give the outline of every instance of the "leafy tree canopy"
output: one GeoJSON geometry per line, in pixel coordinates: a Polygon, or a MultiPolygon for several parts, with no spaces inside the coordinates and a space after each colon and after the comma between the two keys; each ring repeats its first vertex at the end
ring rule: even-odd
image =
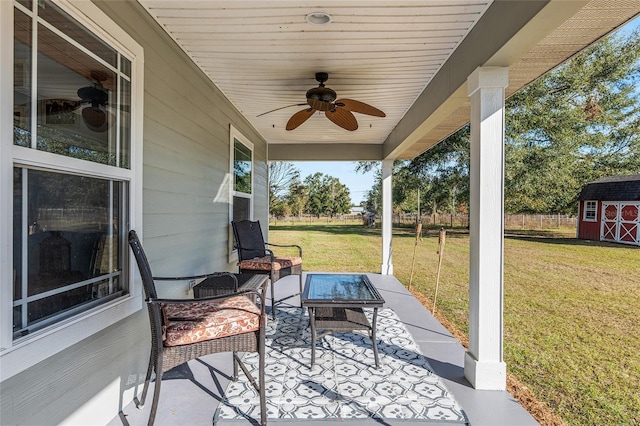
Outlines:
{"type": "Polygon", "coordinates": [[[316,216],[325,215],[332,217],[337,214],[345,214],[350,212],[351,202],[349,191],[346,185],[342,184],[337,178],[318,172],[313,175],[307,176],[304,182],[308,189],[308,197],[306,209],[307,212],[316,216]]]}
{"type": "Polygon", "coordinates": [[[312,214],[317,216],[326,215],[332,217],[338,214],[345,214],[350,212],[351,204],[349,189],[336,178],[319,172],[306,177],[304,182],[300,182],[300,172],[293,163],[283,162],[271,162],[269,170],[269,188],[270,214],[279,217],[293,215],[312,214]]]}

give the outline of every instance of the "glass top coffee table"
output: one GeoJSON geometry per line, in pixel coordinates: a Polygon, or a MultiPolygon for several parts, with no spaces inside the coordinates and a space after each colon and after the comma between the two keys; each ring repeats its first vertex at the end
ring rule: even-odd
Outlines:
{"type": "Polygon", "coordinates": [[[315,363],[315,344],[317,339],[334,332],[345,332],[357,330],[368,330],[372,343],[376,368],[379,365],[376,336],[377,309],[383,307],[384,301],[366,275],[352,274],[308,274],[302,296],[302,307],[308,307],[312,340],[311,365],[315,363]],[[373,308],[373,316],[370,324],[362,309],[364,307],[373,308]]]}

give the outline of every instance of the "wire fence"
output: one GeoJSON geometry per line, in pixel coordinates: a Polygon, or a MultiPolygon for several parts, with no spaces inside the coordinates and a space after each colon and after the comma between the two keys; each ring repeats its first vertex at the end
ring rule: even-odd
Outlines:
{"type": "MultiPolygon", "coordinates": [[[[547,214],[505,214],[504,219],[504,223],[505,229],[551,229],[572,228],[576,228],[576,217],[569,215],[553,213],[547,214]]],[[[460,227],[465,228],[469,226],[469,218],[468,214],[432,214],[430,215],[422,215],[420,222],[425,226],[446,227],[451,228],[460,227]]],[[[417,217],[414,215],[396,215],[394,218],[394,224],[401,225],[413,225],[417,223],[417,217]]]]}
{"type": "Polygon", "coordinates": [[[505,215],[505,228],[510,229],[545,229],[576,228],[577,224],[577,220],[576,216],[560,214],[539,214],[535,215],[517,214],[511,214],[509,215],[505,215]]]}
{"type": "MultiPolygon", "coordinates": [[[[505,214],[504,219],[505,229],[552,229],[575,228],[577,224],[575,216],[555,213],[547,214],[505,214]]],[[[371,226],[371,221],[359,214],[350,215],[322,216],[318,217],[311,215],[293,216],[282,218],[271,217],[270,223],[274,225],[278,224],[315,223],[351,223],[363,224],[365,226],[371,226]]],[[[469,214],[430,214],[420,216],[420,221],[424,226],[433,227],[458,228],[467,228],[469,224],[469,214]]],[[[392,215],[393,226],[403,227],[416,225],[418,221],[418,216],[414,214],[392,215]]],[[[376,216],[373,224],[379,226],[381,218],[376,216]]]]}

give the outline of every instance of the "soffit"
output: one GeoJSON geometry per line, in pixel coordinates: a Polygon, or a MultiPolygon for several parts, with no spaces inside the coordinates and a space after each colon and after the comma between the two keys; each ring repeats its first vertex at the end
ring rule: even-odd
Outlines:
{"type": "Polygon", "coordinates": [[[506,94],[510,95],[640,13],[640,3],[634,0],[538,1],[469,0],[465,1],[325,1],[321,3],[306,1],[221,1],[139,0],[151,15],[240,111],[270,145],[270,159],[314,159],[318,154],[324,159],[357,159],[360,150],[366,158],[414,158],[469,122],[469,105],[464,77],[477,66],[508,66],[510,79],[506,94]],[[305,106],[295,106],[258,117],[261,113],[291,104],[304,103],[306,90],[318,86],[313,74],[320,71],[330,73],[326,85],[337,91],[338,97],[361,100],[385,111],[385,119],[355,113],[360,128],[352,133],[339,128],[318,112],[293,132],[284,130],[288,117],[305,106]],[[331,15],[333,22],[325,26],[315,26],[304,22],[305,14],[320,10],[331,15]],[[509,35],[508,40],[493,36],[497,29],[509,35]],[[484,56],[476,55],[475,49],[490,52],[484,56]]]}
{"type": "Polygon", "coordinates": [[[323,143],[382,144],[443,64],[486,11],[493,0],[419,1],[295,1],[220,1],[138,0],[151,15],[217,86],[270,144],[323,143]],[[258,117],[261,113],[291,104],[304,103],[306,90],[319,86],[314,77],[316,72],[326,72],[330,75],[326,85],[336,91],[339,98],[355,99],[372,105],[386,112],[385,119],[356,113],[359,129],[352,133],[337,127],[321,113],[316,113],[296,130],[286,131],[285,126],[290,116],[306,106],[295,106],[258,117]],[[327,12],[333,21],[326,25],[312,25],[305,22],[305,15],[317,11],[327,12]]]}

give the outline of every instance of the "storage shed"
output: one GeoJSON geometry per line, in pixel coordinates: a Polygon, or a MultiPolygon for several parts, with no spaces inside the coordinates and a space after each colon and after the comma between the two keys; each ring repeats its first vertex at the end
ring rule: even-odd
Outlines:
{"type": "Polygon", "coordinates": [[[608,241],[634,245],[640,245],[640,174],[617,176],[609,177],[587,184],[582,190],[579,196],[578,238],[582,239],[608,241]]]}

